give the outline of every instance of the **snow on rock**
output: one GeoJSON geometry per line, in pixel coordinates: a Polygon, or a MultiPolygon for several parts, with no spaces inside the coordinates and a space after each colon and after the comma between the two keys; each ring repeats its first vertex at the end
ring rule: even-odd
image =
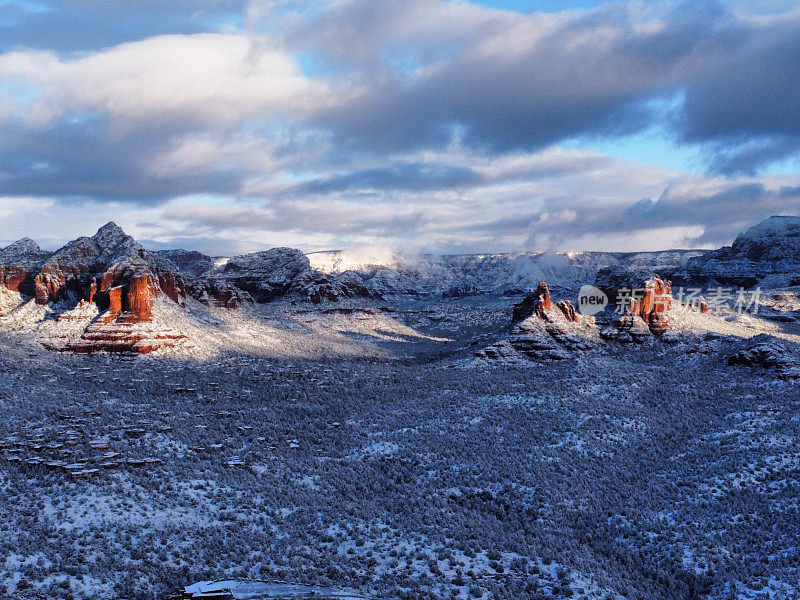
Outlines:
{"type": "Polygon", "coordinates": [[[238,306],[242,301],[268,302],[289,294],[296,294],[313,303],[319,303],[324,300],[337,301],[343,298],[361,297],[370,298],[371,294],[360,276],[349,271],[338,274],[327,274],[311,267],[308,257],[299,250],[288,248],[274,248],[269,250],[231,258],[219,271],[212,271],[191,285],[191,292],[194,297],[205,303],[213,302],[217,306],[238,306]]]}
{"type": "Polygon", "coordinates": [[[323,272],[335,274],[349,270],[357,272],[363,279],[367,288],[376,296],[412,296],[417,297],[438,296],[448,298],[470,296],[491,293],[524,293],[536,287],[538,281],[547,280],[564,287],[578,289],[581,285],[591,282],[599,269],[611,266],[618,266],[625,270],[633,268],[643,270],[674,269],[684,265],[692,258],[703,255],[704,251],[671,250],[662,252],[628,253],[598,252],[561,252],[553,253],[533,252],[498,254],[450,255],[404,255],[387,251],[376,253],[365,251],[355,255],[348,251],[315,252],[308,255],[313,267],[323,272]]]}
{"type": "Polygon", "coordinates": [[[731,245],[712,251],[673,251],[658,253],[659,260],[653,260],[647,254],[628,256],[623,260],[611,261],[599,267],[596,274],[595,285],[609,295],[612,302],[618,290],[659,274],[672,280],[677,287],[705,287],[732,286],[748,288],[759,285],[775,288],[800,284],[800,217],[773,216],[752,227],[737,237],[731,245]],[[671,252],[673,260],[668,259],[671,252]]]}
{"type": "MultiPolygon", "coordinates": [[[[626,289],[629,296],[614,298],[621,303],[626,303],[625,312],[618,318],[613,327],[607,327],[600,333],[604,339],[620,341],[624,343],[631,342],[641,343],[647,339],[650,333],[659,336],[665,333],[670,327],[669,313],[673,302],[671,282],[664,280],[657,276],[652,277],[643,282],[637,283],[629,272],[626,279],[616,291],[618,296],[626,289]]],[[[609,279],[604,279],[605,284],[608,285],[609,279]]]]}
{"type": "Polygon", "coordinates": [[[663,334],[669,327],[669,320],[668,313],[672,305],[672,289],[670,281],[665,281],[658,277],[654,277],[646,282],[644,286],[644,294],[641,301],[641,305],[638,308],[639,315],[648,325],[651,332],[656,335],[663,334]]]}
{"type": "Polygon", "coordinates": [[[0,250],[0,284],[7,290],[33,296],[35,292],[35,284],[31,274],[50,254],[42,250],[37,243],[29,238],[23,238],[0,250]]]}
{"type": "Polygon", "coordinates": [[[161,291],[177,302],[183,293],[183,284],[176,267],[167,261],[148,252],[113,222],[109,222],[98,230],[94,236],[78,238],[52,253],[43,253],[32,240],[24,239],[8,247],[0,254],[3,282],[8,289],[35,297],[37,303],[42,304],[71,299],[76,302],[83,299],[96,303],[104,309],[109,304],[108,289],[123,285],[122,299],[127,311],[132,305],[134,311],[146,319],[146,311],[140,301],[143,297],[138,286],[135,291],[141,298],[129,297],[129,284],[135,280],[139,286],[145,277],[153,295],[161,291]]]}
{"type": "Polygon", "coordinates": [[[151,353],[163,348],[176,346],[179,342],[186,339],[185,335],[181,332],[166,328],[154,328],[150,326],[142,327],[130,322],[120,321],[113,321],[107,322],[97,321],[88,326],[78,340],[62,345],[46,343],[44,347],[58,351],[85,354],[99,352],[125,352],[143,354],[151,353]]]}
{"type": "Polygon", "coordinates": [[[179,249],[173,250],[163,250],[154,252],[157,256],[170,261],[177,266],[182,274],[186,277],[199,277],[216,267],[215,259],[199,252],[179,249]]]}
{"type": "Polygon", "coordinates": [[[308,300],[313,303],[319,303],[324,300],[337,301],[343,298],[371,298],[372,294],[366,286],[360,276],[352,271],[348,271],[335,275],[330,275],[314,270],[309,269],[300,275],[294,283],[293,290],[297,290],[308,300]]]}
{"type": "Polygon", "coordinates": [[[244,302],[252,302],[253,300],[250,294],[240,289],[220,276],[209,276],[190,284],[189,293],[200,302],[208,306],[213,305],[218,307],[231,308],[235,308],[239,306],[244,302]]]}
{"type": "Polygon", "coordinates": [[[790,348],[787,343],[766,334],[761,334],[749,340],[742,349],[728,357],[727,364],[732,365],[757,366],[775,369],[777,376],[783,379],[795,379],[800,378],[800,360],[796,351],[790,348]]]}
{"type": "Polygon", "coordinates": [[[797,275],[800,270],[800,217],[784,216],[773,216],[752,227],[738,236],[731,245],[705,254],[688,261],[686,267],[676,270],[672,275],[673,281],[680,285],[726,285],[752,287],[765,280],[769,280],[771,286],[786,285],[794,285],[800,282],[797,275]]]}
{"type": "MultiPolygon", "coordinates": [[[[113,222],[109,222],[98,230],[94,236],[78,238],[52,253],[44,253],[33,240],[24,239],[4,249],[0,255],[0,275],[6,289],[33,297],[36,304],[43,306],[57,305],[64,318],[57,317],[56,322],[85,320],[80,310],[88,304],[95,304],[104,314],[86,330],[80,346],[49,341],[49,346],[63,350],[91,351],[94,342],[96,349],[113,351],[118,348],[138,352],[144,345],[135,346],[143,337],[129,344],[125,343],[108,344],[101,338],[120,337],[106,332],[101,335],[92,328],[110,327],[113,320],[120,331],[133,324],[149,322],[152,318],[154,298],[160,293],[179,304],[185,295],[183,279],[174,264],[163,258],[150,253],[113,222]]],[[[152,339],[170,339],[166,332],[153,332],[152,339]]],[[[55,334],[56,341],[62,336],[55,334]]]]}
{"type": "Polygon", "coordinates": [[[535,292],[529,293],[521,303],[515,305],[513,311],[513,319],[520,322],[513,327],[508,338],[495,343],[477,352],[477,358],[494,359],[514,359],[525,357],[539,361],[562,360],[570,358],[572,351],[581,351],[590,349],[596,346],[598,341],[597,329],[592,318],[578,316],[569,301],[560,301],[553,307],[549,289],[545,281],[541,281],[535,292]]]}
{"type": "Polygon", "coordinates": [[[546,312],[551,310],[551,298],[548,286],[545,281],[540,281],[535,291],[527,294],[523,300],[519,303],[514,305],[511,317],[515,320],[521,320],[526,319],[534,314],[544,318],[546,312]]]}
{"type": "MultiPolygon", "coordinates": [[[[495,343],[477,352],[476,357],[492,359],[514,359],[521,355],[538,360],[560,360],[569,358],[572,351],[584,351],[596,347],[601,340],[641,344],[654,337],[664,337],[670,326],[669,313],[672,307],[671,283],[656,276],[641,284],[642,294],[638,299],[632,299],[625,313],[618,318],[613,325],[599,329],[592,318],[578,315],[570,301],[557,301],[554,311],[548,286],[545,281],[540,282],[536,290],[528,294],[523,301],[513,306],[513,319],[520,322],[513,327],[508,338],[495,343]]],[[[672,333],[662,340],[668,344],[681,340],[679,333],[672,333]]]]}
{"type": "Polygon", "coordinates": [[[557,302],[556,306],[560,309],[569,322],[578,322],[578,316],[575,308],[569,300],[562,300],[557,302]]]}
{"type": "Polygon", "coordinates": [[[274,248],[269,250],[231,258],[224,268],[223,275],[226,280],[241,289],[247,292],[258,302],[266,302],[285,294],[290,290],[296,277],[310,268],[310,263],[304,253],[299,250],[288,248],[274,248]]]}

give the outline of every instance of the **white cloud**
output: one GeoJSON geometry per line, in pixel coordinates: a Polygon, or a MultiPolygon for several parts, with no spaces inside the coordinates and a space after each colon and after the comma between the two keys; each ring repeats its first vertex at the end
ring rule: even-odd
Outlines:
{"type": "Polygon", "coordinates": [[[118,127],[124,129],[154,122],[203,129],[231,126],[259,116],[270,117],[297,118],[328,103],[329,92],[326,83],[305,77],[292,56],[254,41],[246,35],[209,34],[167,35],[123,44],[86,56],[61,58],[50,52],[23,50],[0,55],[0,79],[15,79],[35,88],[36,93],[29,102],[20,103],[16,112],[26,114],[28,123],[43,127],[62,115],[94,111],[110,117],[118,127]]]}

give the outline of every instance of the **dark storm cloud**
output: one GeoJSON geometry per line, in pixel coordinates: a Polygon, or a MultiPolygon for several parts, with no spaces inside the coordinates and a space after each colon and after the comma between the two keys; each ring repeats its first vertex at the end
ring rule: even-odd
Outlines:
{"type": "Polygon", "coordinates": [[[471,169],[440,164],[399,163],[383,168],[374,168],[357,171],[344,175],[312,180],[292,188],[290,192],[298,195],[331,193],[356,190],[413,191],[425,191],[460,188],[478,185],[485,182],[485,178],[471,169]]]}
{"type": "Polygon", "coordinates": [[[706,70],[702,79],[694,80],[686,87],[686,94],[679,126],[684,140],[691,142],[713,142],[720,151],[712,161],[714,169],[721,172],[754,172],[762,165],[796,152],[800,146],[800,46],[800,14],[760,27],[751,27],[741,33],[745,38],[735,51],[726,53],[716,61],[715,68],[706,70]]]}
{"type": "Polygon", "coordinates": [[[156,155],[169,150],[174,141],[164,137],[158,129],[145,129],[123,136],[114,136],[108,129],[106,119],[88,118],[74,124],[64,120],[47,129],[28,131],[0,126],[0,188],[3,194],[15,196],[53,196],[68,202],[80,202],[87,199],[152,204],[160,203],[171,197],[195,192],[232,193],[238,190],[240,174],[233,171],[176,172],[152,173],[150,166],[156,155]]]}
{"type": "Polygon", "coordinates": [[[356,0],[338,4],[301,28],[290,40],[317,52],[360,84],[360,92],[353,101],[337,105],[320,115],[318,123],[334,127],[340,142],[356,148],[404,150],[444,145],[460,134],[468,145],[498,151],[535,149],[575,136],[616,136],[645,129],[664,117],[659,102],[681,97],[686,101],[672,113],[677,141],[708,144],[714,171],[753,171],[764,163],[796,151],[800,141],[800,16],[779,16],[760,21],[736,17],[723,3],[702,1],[678,4],[666,13],[641,15],[642,5],[616,4],[579,16],[537,15],[522,17],[500,12],[466,12],[464,18],[447,21],[451,9],[433,0],[412,0],[402,11],[394,1],[356,0]],[[739,143],[765,138],[760,151],[749,146],[738,152],[739,143]],[[428,15],[429,27],[424,17],[412,25],[410,15],[428,15]]]}

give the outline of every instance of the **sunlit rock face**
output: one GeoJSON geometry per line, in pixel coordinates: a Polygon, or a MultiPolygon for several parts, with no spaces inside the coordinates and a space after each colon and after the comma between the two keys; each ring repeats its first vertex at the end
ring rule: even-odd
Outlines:
{"type": "Polygon", "coordinates": [[[157,328],[140,323],[134,323],[123,317],[106,321],[101,319],[89,325],[78,340],[70,342],[63,346],[51,345],[50,349],[81,354],[89,354],[99,352],[126,353],[147,354],[163,348],[174,347],[187,338],[183,333],[169,328],[157,328]]]}
{"type": "Polygon", "coordinates": [[[512,316],[514,320],[523,320],[535,314],[543,318],[546,312],[550,311],[552,307],[552,303],[549,289],[546,282],[541,281],[535,291],[528,293],[522,301],[514,306],[512,316]]]}
{"type": "Polygon", "coordinates": [[[24,238],[0,251],[0,278],[7,289],[34,297],[37,304],[44,305],[60,301],[73,301],[77,304],[81,299],[96,303],[103,309],[110,309],[112,301],[109,290],[120,286],[120,310],[115,312],[131,311],[138,320],[150,320],[152,298],[161,291],[177,303],[185,294],[183,280],[176,267],[166,260],[150,253],[111,221],[99,229],[94,236],[78,238],[52,253],[42,251],[34,241],[24,238]]]}
{"type": "Polygon", "coordinates": [[[514,324],[507,339],[499,341],[477,352],[476,358],[510,360],[521,358],[531,359],[539,361],[559,361],[569,359],[575,351],[585,351],[595,346],[599,339],[593,318],[582,319],[576,312],[570,301],[557,301],[554,307],[547,282],[541,281],[534,292],[530,292],[522,301],[513,307],[512,316],[514,324]]]}
{"type": "Polygon", "coordinates": [[[644,292],[639,309],[639,315],[645,323],[647,323],[651,332],[656,335],[663,334],[669,327],[669,318],[668,313],[672,305],[672,297],[671,282],[665,281],[658,277],[655,277],[645,283],[644,292]]]}
{"type": "Polygon", "coordinates": [[[622,313],[612,326],[606,327],[601,332],[601,336],[608,340],[614,340],[624,343],[634,342],[641,343],[647,340],[651,334],[661,336],[670,328],[669,313],[673,302],[671,282],[663,280],[657,275],[640,284],[630,287],[631,295],[623,309],[622,313]]]}
{"type": "MultiPolygon", "coordinates": [[[[0,282],[9,290],[33,297],[36,304],[44,306],[55,304],[77,309],[93,303],[102,313],[98,318],[98,324],[111,327],[116,322],[127,325],[150,322],[153,316],[154,299],[161,293],[180,304],[185,296],[185,284],[175,265],[163,258],[150,253],[111,221],[99,229],[93,236],[78,238],[52,253],[42,251],[36,243],[26,238],[14,243],[0,251],[0,282]]],[[[79,346],[61,349],[89,352],[93,349],[113,351],[120,348],[132,351],[151,350],[157,347],[157,343],[142,345],[136,335],[128,336],[121,335],[124,328],[113,334],[106,332],[101,335],[88,331],[79,346]],[[104,338],[115,337],[115,343],[111,344],[104,338]]],[[[155,332],[149,336],[158,341],[162,336],[155,332]]],[[[75,315],[67,314],[65,321],[74,320],[75,315]]]]}
{"type": "Polygon", "coordinates": [[[0,250],[0,284],[10,291],[17,292],[34,297],[36,284],[35,279],[38,267],[51,254],[42,250],[37,243],[29,238],[23,238],[0,250]]]}
{"type": "Polygon", "coordinates": [[[302,273],[310,269],[310,264],[308,259],[302,251],[290,248],[274,248],[269,250],[231,258],[223,269],[222,275],[226,281],[247,292],[257,302],[268,302],[289,292],[296,278],[302,273]]]}
{"type": "Polygon", "coordinates": [[[127,309],[134,319],[138,321],[150,321],[152,316],[152,309],[153,303],[152,290],[157,287],[149,273],[140,273],[132,277],[128,285],[128,291],[126,296],[127,304],[127,309]]]}
{"type": "Polygon", "coordinates": [[[557,302],[557,306],[561,311],[569,322],[578,322],[578,316],[575,308],[569,300],[562,300],[557,302]]]}

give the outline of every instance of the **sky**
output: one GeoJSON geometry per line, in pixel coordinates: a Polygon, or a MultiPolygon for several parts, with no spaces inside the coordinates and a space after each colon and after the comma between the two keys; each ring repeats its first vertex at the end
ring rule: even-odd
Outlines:
{"type": "Polygon", "coordinates": [[[643,250],[722,246],[748,227],[771,215],[800,214],[800,0],[665,1],[537,0],[141,0],[0,0],[0,245],[28,235],[50,249],[113,220],[150,248],[192,248],[214,255],[229,255],[283,245],[312,250],[359,247],[446,253],[576,250],[643,250]]]}

